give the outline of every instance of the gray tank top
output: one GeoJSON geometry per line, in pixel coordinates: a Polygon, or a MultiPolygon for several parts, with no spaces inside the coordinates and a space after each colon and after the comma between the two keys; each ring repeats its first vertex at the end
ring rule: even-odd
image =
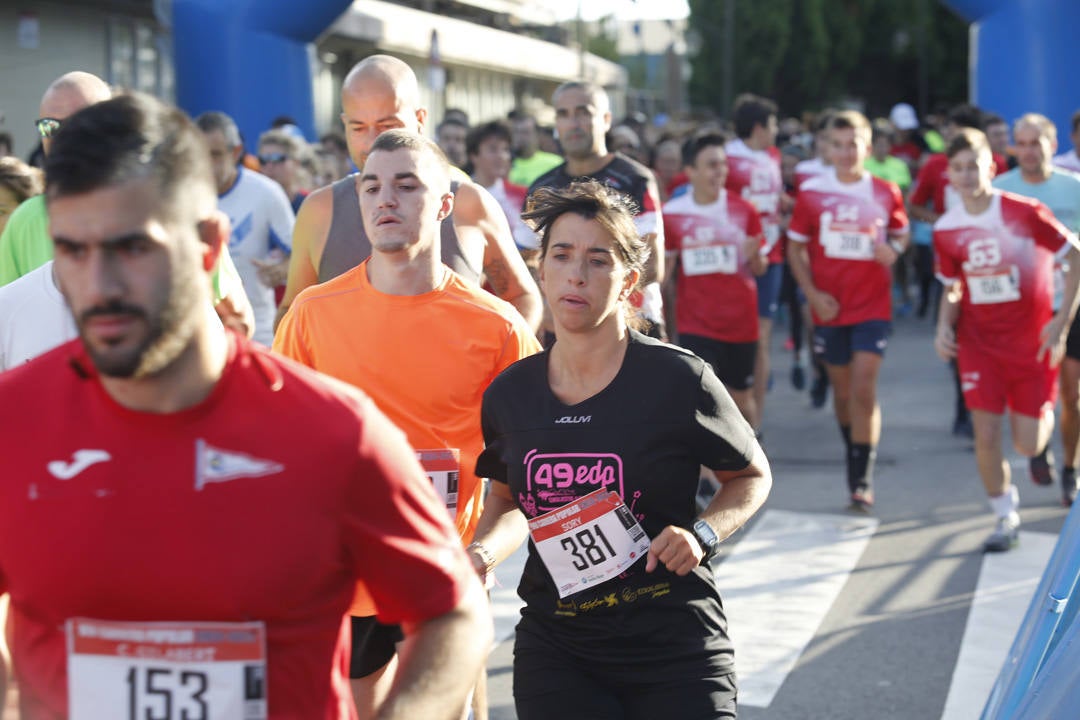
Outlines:
{"type": "MultiPolygon", "coordinates": [[[[356,185],[356,175],[352,174],[332,184],[332,219],[325,246],[319,263],[318,278],[320,283],[325,282],[354,268],[371,254],[372,248],[363,225],[356,185]]],[[[441,232],[442,262],[467,280],[475,284],[479,283],[480,271],[471,265],[460,246],[451,216],[442,221],[441,232]]],[[[451,192],[456,192],[460,183],[455,181],[451,183],[451,192]]]]}

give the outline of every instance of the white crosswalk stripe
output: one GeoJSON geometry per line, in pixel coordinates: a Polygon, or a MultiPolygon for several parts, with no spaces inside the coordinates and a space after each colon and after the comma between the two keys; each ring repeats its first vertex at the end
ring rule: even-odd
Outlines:
{"type": "Polygon", "coordinates": [[[729,633],[735,646],[740,704],[767,708],[809,642],[857,563],[878,524],[877,519],[771,510],[767,510],[717,570],[718,581],[729,622],[729,633]]]}
{"type": "Polygon", "coordinates": [[[1006,658],[1011,645],[1053,550],[1058,536],[1046,533],[1021,531],[1021,544],[1011,552],[985,555],[946,702],[942,720],[977,720],[1006,658]]]}

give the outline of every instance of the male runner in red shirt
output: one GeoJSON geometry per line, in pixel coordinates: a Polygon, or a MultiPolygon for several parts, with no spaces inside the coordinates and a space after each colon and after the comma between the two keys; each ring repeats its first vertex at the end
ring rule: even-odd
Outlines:
{"type": "Polygon", "coordinates": [[[764,273],[768,264],[766,242],[757,208],[725,187],[728,163],[723,135],[711,134],[688,140],[683,153],[684,165],[692,186],[691,191],[667,202],[663,207],[667,257],[666,264],[676,288],[675,319],[679,345],[690,350],[710,364],[751,426],[760,424],[760,411],[753,392],[759,327],[756,317],[759,290],[754,278],[764,273]]]}
{"type": "Polygon", "coordinates": [[[805,182],[799,192],[787,235],[792,241],[788,254],[791,270],[810,303],[814,315],[816,348],[821,350],[834,391],[834,408],[847,451],[847,477],[852,509],[867,512],[873,504],[872,473],[880,431],[880,408],[877,401],[877,379],[891,327],[891,266],[906,247],[909,225],[898,186],[870,175],[863,167],[871,146],[871,127],[865,117],[855,111],[836,112],[829,124],[829,142],[833,171],[805,182]]]}
{"type": "Polygon", "coordinates": [[[407,637],[398,682],[377,718],[457,717],[492,639],[483,594],[443,507],[404,439],[367,398],[224,330],[211,311],[209,273],[231,229],[218,210],[208,151],[196,126],[180,112],[146,95],[131,94],[91,106],[68,119],[55,138],[47,166],[47,203],[56,252],[55,270],[81,337],[0,376],[0,404],[21,410],[0,418],[0,450],[6,463],[0,486],[0,592],[11,593],[11,647],[23,718],[157,717],[342,720],[356,717],[347,686],[348,625],[344,616],[358,579],[367,583],[386,621],[403,623],[407,637]]]}
{"type": "Polygon", "coordinates": [[[1019,453],[1031,458],[1046,446],[1052,436],[1060,359],[1064,355],[1066,335],[1075,314],[1080,272],[1080,247],[1074,234],[1055,219],[1051,211],[1039,201],[993,188],[991,151],[984,133],[964,128],[953,137],[947,149],[949,180],[960,200],[934,224],[934,240],[938,274],[946,289],[942,299],[935,345],[940,357],[957,361],[965,397],[972,414],[977,465],[991,506],[998,518],[996,529],[983,544],[986,551],[1006,551],[1018,543],[1018,490],[1011,484],[1009,464],[1003,459],[1001,419],[1008,406],[1013,443],[1019,453]],[[1052,310],[1054,256],[1067,264],[1064,298],[1057,314],[1052,310]]]}

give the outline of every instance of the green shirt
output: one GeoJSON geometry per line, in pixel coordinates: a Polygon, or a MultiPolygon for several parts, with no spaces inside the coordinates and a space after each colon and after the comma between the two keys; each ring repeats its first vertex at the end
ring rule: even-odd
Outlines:
{"type": "Polygon", "coordinates": [[[904,191],[911,183],[911,176],[908,166],[904,161],[888,155],[882,163],[878,161],[871,155],[864,162],[865,169],[874,176],[897,184],[904,191]]]}
{"type": "Polygon", "coordinates": [[[519,157],[514,159],[508,178],[509,182],[529,188],[534,181],[549,170],[561,164],[564,160],[561,156],[543,151],[537,150],[530,158],[519,157]]]}
{"type": "Polygon", "coordinates": [[[20,204],[11,215],[0,239],[0,285],[5,285],[43,265],[53,257],[53,245],[47,231],[48,218],[43,194],[28,199],[20,204]]]}
{"type": "MultiPolygon", "coordinates": [[[[44,195],[37,195],[21,203],[11,215],[0,239],[0,286],[5,285],[40,267],[53,258],[54,248],[52,240],[48,233],[48,217],[44,195]]],[[[242,283],[227,248],[223,247],[218,263],[211,277],[213,289],[213,301],[216,303],[229,294],[242,293],[242,283]]]]}
{"type": "Polygon", "coordinates": [[[945,148],[945,142],[942,136],[935,130],[927,130],[924,134],[924,140],[932,153],[937,153],[944,152],[945,148]]]}

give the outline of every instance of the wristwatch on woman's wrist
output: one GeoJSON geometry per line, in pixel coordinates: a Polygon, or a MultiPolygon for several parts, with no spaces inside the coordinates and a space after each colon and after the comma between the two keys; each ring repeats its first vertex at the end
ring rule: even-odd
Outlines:
{"type": "Polygon", "coordinates": [[[706,562],[715,556],[719,548],[720,541],[718,536],[709,524],[704,519],[699,519],[692,525],[692,532],[695,537],[703,549],[703,554],[702,563],[706,562]]]}
{"type": "Polygon", "coordinates": [[[495,559],[488,549],[481,543],[475,541],[466,546],[466,551],[473,553],[478,557],[484,567],[477,569],[481,579],[486,578],[491,572],[496,564],[495,559]]]}

